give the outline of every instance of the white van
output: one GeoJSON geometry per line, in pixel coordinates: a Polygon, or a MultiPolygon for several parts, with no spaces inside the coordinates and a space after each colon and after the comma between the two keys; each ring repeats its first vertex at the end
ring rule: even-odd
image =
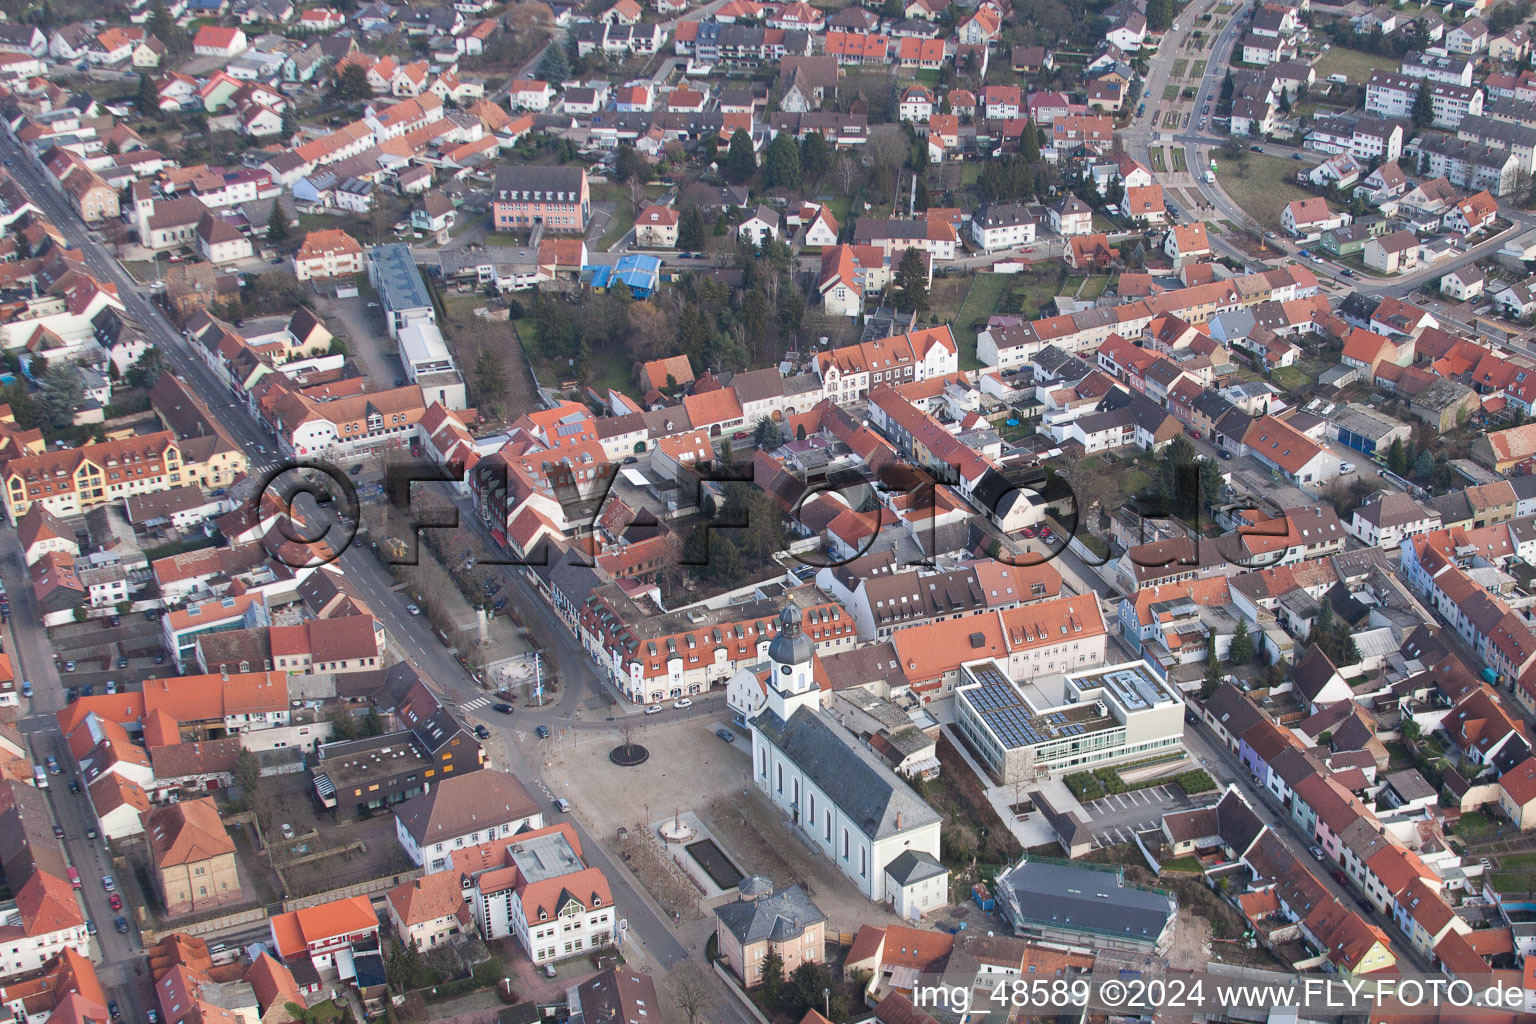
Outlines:
{"type": "Polygon", "coordinates": [[[49,789],[48,777],[44,768],[39,765],[34,765],[34,780],[36,788],[44,790],[49,789]]]}

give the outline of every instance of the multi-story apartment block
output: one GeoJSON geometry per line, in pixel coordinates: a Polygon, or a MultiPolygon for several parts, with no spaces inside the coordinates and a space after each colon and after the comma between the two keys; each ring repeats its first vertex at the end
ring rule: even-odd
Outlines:
{"type": "Polygon", "coordinates": [[[619,916],[606,875],[599,869],[585,864],[580,841],[570,823],[563,823],[458,851],[452,856],[452,874],[470,880],[466,892],[477,928],[486,941],[513,936],[537,965],[601,950],[615,941],[619,916]]]}
{"type": "Polygon", "coordinates": [[[41,504],[51,515],[62,517],[77,515],[96,505],[178,486],[184,482],[184,467],[180,443],[170,431],[159,432],[11,459],[4,467],[6,511],[14,524],[34,503],[41,504]]]}
{"type": "Polygon", "coordinates": [[[1464,86],[1471,86],[1473,78],[1473,65],[1468,59],[1448,54],[1439,55],[1426,51],[1410,53],[1401,62],[1400,69],[1401,75],[1464,86]]]}
{"type": "Polygon", "coordinates": [[[1485,190],[1498,198],[1508,194],[1516,187],[1519,176],[1521,159],[1513,152],[1459,139],[1442,132],[1427,131],[1417,138],[1408,146],[1406,153],[1411,165],[1416,165],[1420,171],[1419,177],[1427,180],[1442,177],[1459,188],[1473,192],[1485,190]]]}
{"type": "Polygon", "coordinates": [[[893,385],[932,379],[958,370],[958,349],[948,326],[941,326],[840,348],[816,355],[816,370],[828,398],[839,404],[846,404],[865,397],[872,388],[881,384],[893,385]]]}
{"type": "Polygon", "coordinates": [[[365,269],[362,245],[344,231],[337,229],[309,232],[294,258],[295,277],[300,281],[346,277],[361,273],[365,269]]]}
{"type": "Polygon", "coordinates": [[[1428,78],[1417,78],[1378,70],[1373,72],[1367,84],[1365,110],[1367,114],[1389,119],[1411,119],[1414,105],[1421,89],[1428,89],[1434,113],[1434,125],[1455,129],[1467,116],[1481,116],[1483,108],[1483,94],[1480,88],[1428,78]]]}

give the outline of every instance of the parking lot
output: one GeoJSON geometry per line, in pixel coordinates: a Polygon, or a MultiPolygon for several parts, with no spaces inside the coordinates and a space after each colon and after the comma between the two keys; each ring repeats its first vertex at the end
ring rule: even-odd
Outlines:
{"type": "Polygon", "coordinates": [[[1160,828],[1163,814],[1203,805],[1189,798],[1177,785],[1166,785],[1109,796],[1081,805],[1094,834],[1093,849],[1130,842],[1136,832],[1160,828]]]}
{"type": "Polygon", "coordinates": [[[176,666],[164,655],[162,627],[158,619],[151,620],[142,612],[119,617],[119,626],[110,626],[110,620],[100,619],[60,626],[50,631],[54,655],[64,685],[79,692],[88,685],[97,693],[103,693],[107,684],[113,681],[119,691],[139,689],[144,679],[176,673],[176,666]],[[70,662],[75,663],[74,671],[67,670],[70,662]]]}

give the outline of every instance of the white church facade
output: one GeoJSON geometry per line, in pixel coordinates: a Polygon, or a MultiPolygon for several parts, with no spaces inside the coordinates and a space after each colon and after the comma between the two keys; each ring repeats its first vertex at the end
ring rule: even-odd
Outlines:
{"type": "Polygon", "coordinates": [[[939,863],[941,818],[900,777],[820,709],[820,692],[813,678],[814,645],[801,631],[799,610],[790,606],[781,613],[781,629],[767,648],[771,672],[764,706],[751,721],[754,782],[795,825],[872,901],[889,904],[902,917],[913,920],[948,904],[948,871],[939,863]]]}

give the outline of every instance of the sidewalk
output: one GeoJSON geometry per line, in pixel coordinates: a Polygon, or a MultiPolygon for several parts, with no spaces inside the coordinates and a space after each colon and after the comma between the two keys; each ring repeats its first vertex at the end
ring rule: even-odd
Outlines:
{"type": "MultiPolygon", "coordinates": [[[[1045,817],[1037,813],[1031,814],[1027,821],[1021,821],[1011,808],[1015,798],[1015,788],[1012,784],[990,785],[990,776],[974,759],[962,740],[948,724],[943,729],[951,743],[981,781],[988,801],[1011,832],[1026,849],[1057,841],[1057,836],[1045,817]]],[[[1076,812],[1084,821],[1088,818],[1081,805],[1058,777],[1052,777],[1042,782],[1026,784],[1018,789],[1021,794],[1039,790],[1058,810],[1076,812]]]]}

